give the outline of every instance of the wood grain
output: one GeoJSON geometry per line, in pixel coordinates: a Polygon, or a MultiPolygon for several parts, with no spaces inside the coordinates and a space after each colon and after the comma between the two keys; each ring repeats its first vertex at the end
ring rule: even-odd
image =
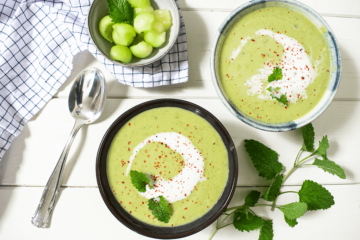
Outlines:
{"type": "MultiPolygon", "coordinates": [[[[53,99],[47,105],[35,118],[26,125],[24,131],[14,141],[1,162],[0,175],[0,185],[15,185],[44,186],[51,173],[69,135],[74,121],[68,112],[66,99],[53,99]]],[[[328,152],[329,158],[335,161],[344,168],[348,178],[343,180],[314,167],[307,167],[303,169],[298,169],[286,183],[292,185],[300,185],[304,179],[312,179],[323,184],[346,184],[360,183],[360,163],[357,157],[357,148],[360,144],[360,140],[357,134],[353,134],[354,130],[358,128],[358,120],[360,116],[360,101],[335,101],[329,107],[319,118],[314,121],[317,142],[327,133],[331,146],[328,152]]],[[[245,124],[230,114],[219,99],[189,99],[193,102],[205,108],[215,115],[226,127],[234,141],[239,156],[239,186],[263,186],[271,183],[257,176],[257,173],[245,151],[244,144],[244,139],[255,139],[265,144],[280,154],[280,160],[288,170],[292,167],[294,159],[302,144],[302,139],[300,130],[280,133],[268,132],[257,130],[245,124]]],[[[95,171],[95,160],[99,144],[105,132],[114,120],[128,109],[147,100],[135,99],[108,99],[104,112],[98,121],[91,125],[83,127],[74,141],[65,170],[63,184],[65,186],[96,186],[95,171]]]]}
{"type": "MultiPolygon", "coordinates": [[[[33,226],[30,221],[41,195],[43,188],[29,187],[0,187],[0,239],[54,240],[104,239],[108,240],[129,239],[135,240],[150,239],[133,232],[116,220],[107,208],[102,199],[97,188],[68,188],[62,189],[60,198],[55,208],[50,227],[46,229],[40,229],[33,226]]],[[[273,220],[274,235],[276,240],[289,240],[318,239],[337,240],[341,239],[352,240],[358,240],[358,227],[360,223],[360,211],[359,207],[360,197],[360,185],[351,185],[349,186],[325,186],[335,198],[336,204],[326,211],[318,211],[308,212],[298,220],[299,224],[292,229],[285,223],[282,212],[278,210],[272,213],[268,207],[257,207],[253,209],[258,215],[273,220]]],[[[247,232],[241,232],[230,226],[220,230],[215,236],[213,240],[220,240],[224,239],[233,240],[243,239],[248,240],[258,239],[259,231],[247,232]]],[[[230,206],[241,204],[247,193],[253,189],[264,192],[265,188],[238,188],[230,206]]],[[[185,239],[193,240],[208,239],[215,228],[214,223],[202,231],[185,239]]],[[[279,198],[278,205],[298,201],[296,194],[284,194],[279,198]]],[[[283,191],[294,190],[294,188],[286,187],[283,191]]]]}

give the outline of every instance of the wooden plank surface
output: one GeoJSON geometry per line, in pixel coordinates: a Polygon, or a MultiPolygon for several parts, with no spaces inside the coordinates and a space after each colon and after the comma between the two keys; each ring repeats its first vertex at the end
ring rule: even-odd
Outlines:
{"type": "MultiPolygon", "coordinates": [[[[229,13],[227,12],[200,12],[188,11],[183,13],[187,31],[189,63],[189,82],[182,84],[147,89],[141,88],[134,88],[120,84],[116,80],[88,51],[83,52],[77,55],[74,60],[74,68],[71,75],[68,80],[61,88],[56,97],[67,98],[73,79],[84,69],[91,66],[97,67],[103,71],[107,80],[108,86],[108,96],[112,98],[154,98],[170,96],[174,97],[189,98],[218,98],[212,84],[209,63],[211,46],[218,27],[229,13]]],[[[340,46],[343,66],[342,75],[340,86],[335,98],[338,100],[360,100],[360,95],[359,87],[360,83],[360,32],[354,29],[360,29],[360,19],[352,18],[324,17],[334,31],[340,46]],[[349,28],[355,30],[349,31],[349,28]]]]}
{"type": "MultiPolygon", "coordinates": [[[[187,99],[209,110],[221,121],[230,133],[238,152],[239,160],[239,174],[238,187],[232,202],[231,206],[241,203],[248,192],[253,189],[264,192],[266,188],[250,186],[268,186],[269,182],[258,176],[243,147],[245,139],[257,139],[280,153],[280,160],[288,171],[302,142],[300,130],[283,133],[270,133],[253,129],[232,116],[218,99],[211,80],[209,62],[211,46],[218,27],[228,14],[247,0],[179,0],[186,25],[189,55],[189,82],[181,84],[149,89],[134,88],[120,84],[116,80],[87,50],[75,56],[72,74],[56,96],[25,127],[23,131],[8,150],[0,164],[0,239],[24,239],[28,240],[69,239],[149,239],[133,232],[118,222],[107,209],[101,198],[96,186],[95,169],[95,159],[98,147],[103,135],[112,122],[125,111],[138,104],[147,100],[166,97],[187,99]],[[108,99],[104,113],[96,123],[85,127],[78,133],[69,156],[64,175],[63,188],[49,228],[39,229],[32,226],[30,220],[36,208],[45,185],[55,165],[69,135],[74,122],[67,110],[67,98],[74,77],[83,70],[91,66],[95,66],[102,70],[106,76],[108,87],[108,99]]],[[[330,142],[329,157],[343,167],[347,175],[347,179],[343,180],[312,167],[297,170],[286,182],[283,191],[298,190],[304,179],[311,179],[322,184],[334,195],[336,204],[331,209],[324,211],[309,212],[299,219],[299,224],[293,229],[287,226],[280,211],[271,212],[268,207],[256,207],[255,212],[261,216],[274,220],[274,235],[276,240],[317,240],[321,239],[334,240],[342,239],[351,240],[360,239],[360,165],[357,149],[360,144],[358,120],[360,113],[360,0],[300,0],[322,14],[333,30],[341,48],[343,68],[340,86],[334,100],[324,113],[314,123],[317,143],[323,135],[327,134],[330,142]]],[[[214,239],[240,239],[251,240],[258,239],[258,231],[241,233],[232,227],[227,227],[217,233],[214,239]]],[[[215,228],[213,224],[202,231],[185,239],[208,239],[215,228]]],[[[283,204],[299,200],[296,194],[286,194],[279,197],[278,204],[283,204]]]]}
{"type": "MultiPolygon", "coordinates": [[[[0,187],[0,239],[9,240],[7,239],[18,240],[22,239],[31,240],[55,240],[104,239],[108,240],[129,239],[135,240],[150,239],[133,232],[116,220],[107,208],[102,199],[97,188],[68,188],[62,189],[60,198],[55,208],[50,227],[46,229],[40,229],[33,226],[30,222],[32,216],[36,208],[43,189],[39,187],[0,187]]],[[[298,220],[299,224],[291,229],[285,222],[282,213],[278,210],[271,212],[269,207],[257,207],[253,209],[258,215],[273,220],[274,234],[276,240],[293,240],[316,239],[337,240],[341,239],[352,240],[358,240],[360,219],[360,185],[340,186],[325,186],[334,196],[336,204],[327,210],[308,212],[298,220]]],[[[253,240],[258,239],[258,230],[248,233],[239,231],[230,226],[220,230],[215,236],[213,240],[220,240],[224,239],[233,240],[244,239],[253,240]]],[[[242,204],[244,198],[249,191],[254,189],[264,192],[264,188],[238,188],[230,206],[242,204]]],[[[208,239],[215,228],[214,223],[202,231],[185,239],[193,240],[208,239]]],[[[279,197],[278,205],[298,201],[296,194],[286,194],[279,197]]],[[[300,187],[285,187],[283,191],[296,190],[300,187]]]]}
{"type": "MultiPolygon", "coordinates": [[[[356,0],[344,0],[340,1],[332,0],[334,1],[324,0],[300,0],[299,2],[303,3],[312,8],[319,13],[323,15],[341,16],[354,17],[359,17],[360,15],[359,11],[360,7],[360,1],[356,0]]],[[[211,1],[207,0],[179,0],[180,7],[185,11],[197,11],[201,10],[206,11],[231,11],[245,3],[249,0],[215,0],[211,1]]]]}
{"type": "MultiPolygon", "coordinates": [[[[35,118],[26,125],[24,131],[15,140],[3,158],[0,169],[0,185],[13,185],[44,186],[51,173],[69,135],[74,121],[68,112],[67,99],[53,99],[47,105],[35,118]]],[[[343,180],[314,167],[309,167],[297,170],[287,183],[293,185],[300,185],[303,179],[312,179],[324,184],[337,184],[360,183],[360,163],[357,156],[357,149],[360,144],[360,139],[357,134],[353,134],[354,130],[359,129],[358,119],[360,118],[360,101],[334,101],[330,106],[319,118],[314,121],[317,143],[324,135],[328,135],[331,147],[328,152],[328,156],[344,168],[348,178],[343,180]]],[[[288,170],[292,167],[294,159],[302,144],[302,139],[300,130],[280,133],[268,132],[257,130],[243,123],[228,112],[219,99],[189,99],[193,102],[205,108],[215,115],[226,127],[234,141],[239,156],[239,186],[259,186],[266,185],[270,183],[259,177],[244,149],[244,139],[255,139],[269,146],[280,154],[280,160],[288,170]]],[[[105,132],[114,120],[128,109],[147,100],[135,99],[108,99],[104,112],[98,121],[81,129],[74,142],[69,155],[64,175],[63,186],[96,186],[95,171],[95,160],[98,147],[105,132]]]]}

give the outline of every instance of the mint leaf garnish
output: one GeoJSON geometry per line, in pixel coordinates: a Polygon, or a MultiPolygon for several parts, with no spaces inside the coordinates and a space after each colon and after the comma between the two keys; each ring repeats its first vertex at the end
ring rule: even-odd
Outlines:
{"type": "Polygon", "coordinates": [[[266,220],[260,230],[259,240],[272,240],[274,235],[273,233],[272,220],[266,220]]]}
{"type": "Polygon", "coordinates": [[[282,69],[279,67],[274,68],[276,69],[273,69],[272,75],[271,73],[268,77],[268,82],[277,81],[277,80],[281,80],[283,76],[282,73],[282,69]]]}
{"type": "Polygon", "coordinates": [[[257,190],[253,190],[246,196],[245,201],[244,208],[246,209],[250,207],[254,207],[255,205],[258,201],[260,197],[260,192],[256,191],[257,190]]]}
{"type": "Polygon", "coordinates": [[[280,98],[277,97],[271,94],[271,96],[272,98],[277,100],[278,102],[284,104],[282,105],[288,106],[289,102],[285,94],[282,94],[280,98]]]}
{"type": "Polygon", "coordinates": [[[148,206],[151,211],[152,211],[152,215],[160,221],[166,223],[168,223],[171,215],[169,205],[163,196],[159,196],[160,200],[158,201],[157,201],[153,198],[148,201],[148,206]]]}
{"type": "Polygon", "coordinates": [[[331,206],[335,204],[334,199],[330,192],[326,189],[317,183],[310,180],[305,180],[302,185],[301,189],[298,193],[300,198],[300,202],[306,203],[308,206],[308,210],[313,211],[311,210],[327,209],[331,207],[331,206]]]}
{"type": "Polygon", "coordinates": [[[118,23],[123,23],[132,24],[134,17],[134,9],[127,0],[107,0],[109,10],[109,14],[113,22],[118,23]]]}
{"type": "Polygon", "coordinates": [[[295,226],[298,224],[297,219],[288,219],[284,214],[284,218],[286,222],[289,226],[293,228],[295,226]]]}
{"type": "Polygon", "coordinates": [[[303,202],[296,202],[284,205],[283,205],[277,208],[283,212],[285,217],[291,220],[301,217],[307,210],[307,204],[303,202]]]}
{"type": "Polygon", "coordinates": [[[236,212],[235,211],[234,216],[233,224],[235,228],[242,232],[245,231],[249,232],[250,231],[257,229],[263,226],[265,221],[260,217],[256,216],[249,212],[248,211],[247,215],[243,212],[236,212]]]}
{"type": "Polygon", "coordinates": [[[277,175],[274,181],[268,189],[263,195],[264,196],[260,197],[268,201],[273,201],[277,196],[283,180],[283,175],[281,174],[282,175],[277,175]]]}
{"type": "Polygon", "coordinates": [[[282,171],[283,169],[282,165],[278,160],[278,155],[276,152],[257,141],[253,140],[245,140],[245,147],[255,167],[259,173],[259,176],[266,178],[267,180],[274,179],[276,175],[282,171]]]}
{"type": "Polygon", "coordinates": [[[150,189],[154,188],[150,185],[150,179],[144,174],[137,171],[131,170],[130,173],[131,182],[136,189],[140,192],[146,192],[146,185],[149,185],[150,189]]]}
{"type": "Polygon", "coordinates": [[[315,134],[314,129],[311,123],[309,123],[301,128],[303,139],[303,143],[302,150],[310,152],[313,152],[314,150],[314,142],[315,134]]]}
{"type": "Polygon", "coordinates": [[[328,172],[333,175],[337,175],[339,177],[343,179],[346,179],[346,176],[344,170],[338,165],[334,162],[326,158],[323,159],[325,160],[321,160],[317,158],[315,158],[315,160],[313,164],[311,165],[314,165],[322,169],[326,172],[328,172]]]}
{"type": "Polygon", "coordinates": [[[327,157],[327,154],[326,150],[329,148],[329,144],[327,136],[324,136],[322,140],[319,142],[319,146],[317,150],[316,150],[314,154],[320,155],[321,156],[325,158],[327,157]]]}

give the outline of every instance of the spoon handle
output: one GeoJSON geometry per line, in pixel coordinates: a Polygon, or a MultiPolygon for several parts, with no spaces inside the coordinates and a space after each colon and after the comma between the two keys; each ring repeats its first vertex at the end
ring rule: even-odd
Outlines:
{"type": "Polygon", "coordinates": [[[42,228],[46,227],[49,221],[55,204],[58,196],[62,180],[63,172],[68,154],[71,146],[76,135],[79,130],[84,124],[82,121],[76,121],[69,138],[61,155],[59,160],[44,189],[40,202],[32,219],[32,224],[37,227],[42,228]]]}

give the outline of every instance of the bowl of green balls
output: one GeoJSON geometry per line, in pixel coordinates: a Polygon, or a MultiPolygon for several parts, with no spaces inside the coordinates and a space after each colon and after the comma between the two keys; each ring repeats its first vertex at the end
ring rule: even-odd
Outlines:
{"type": "Polygon", "coordinates": [[[178,36],[180,27],[180,16],[177,5],[174,0],[94,0],[90,8],[87,20],[90,37],[96,47],[102,54],[107,59],[116,64],[129,67],[135,67],[148,65],[162,58],[174,45],[178,36]]]}

